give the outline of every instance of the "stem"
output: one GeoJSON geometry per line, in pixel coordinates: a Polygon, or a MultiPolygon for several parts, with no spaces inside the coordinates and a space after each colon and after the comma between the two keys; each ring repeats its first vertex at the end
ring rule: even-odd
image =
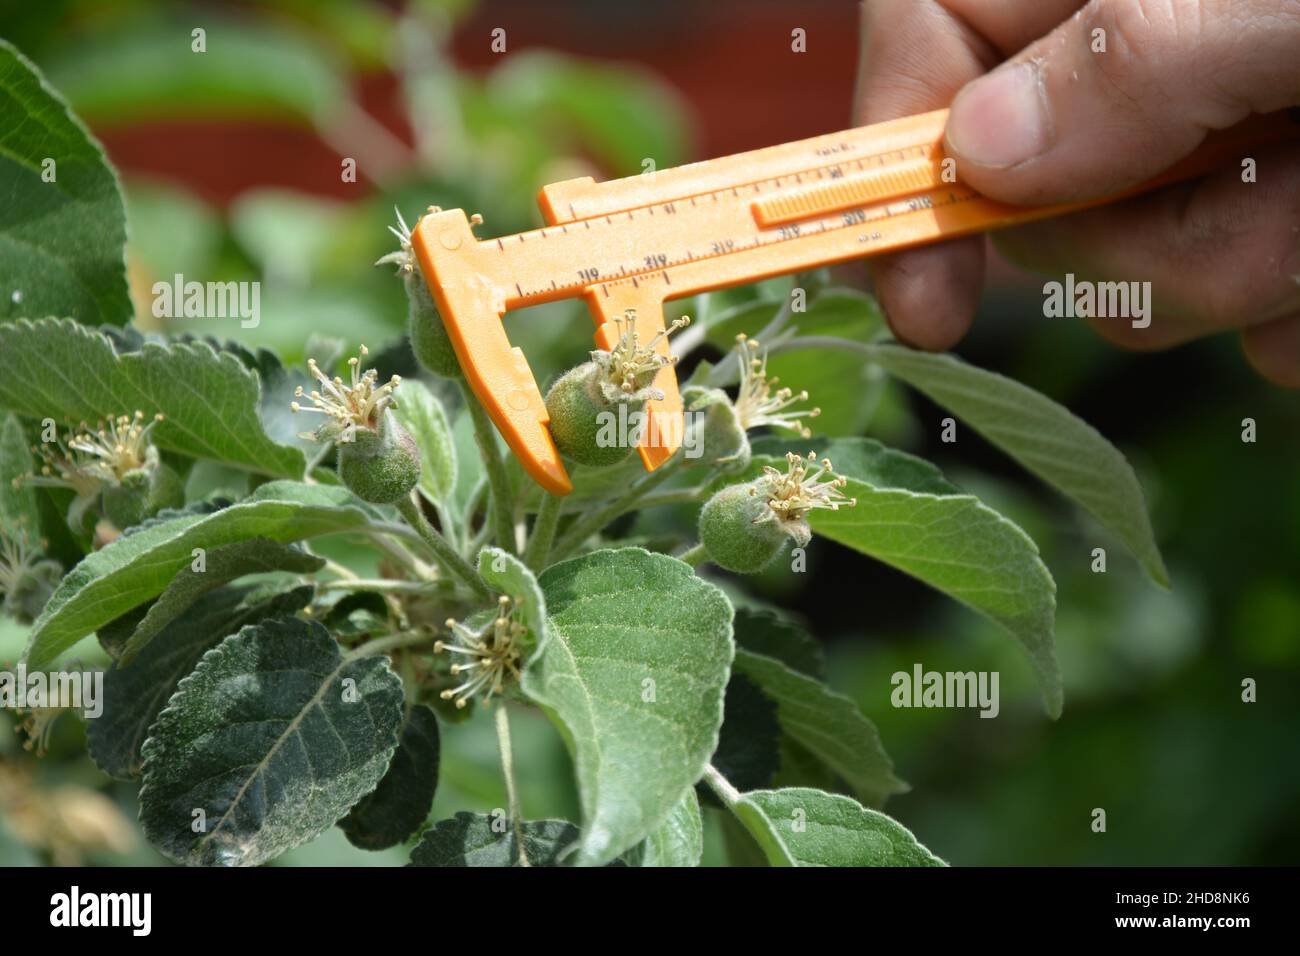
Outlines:
{"type": "Polygon", "coordinates": [[[698,543],[677,557],[684,562],[694,567],[707,560],[709,558],[707,551],[702,543],[698,543]]]}
{"type": "Polygon", "coordinates": [[[555,552],[556,560],[562,559],[578,548],[590,537],[633,506],[647,493],[671,477],[682,465],[685,459],[679,455],[635,483],[626,493],[603,506],[580,517],[560,539],[555,552]]]}
{"type": "Polygon", "coordinates": [[[400,541],[389,540],[378,536],[374,541],[377,547],[396,563],[408,571],[418,580],[429,581],[433,579],[432,569],[423,561],[414,554],[400,541]]]}
{"type": "Polygon", "coordinates": [[[333,442],[323,442],[311,457],[305,464],[303,480],[305,484],[317,484],[312,474],[325,458],[333,446],[333,442]]]}
{"type": "Polygon", "coordinates": [[[540,571],[544,566],[549,555],[564,505],[564,498],[544,492],[524,556],[524,561],[533,571],[540,571]]]}
{"type": "MultiPolygon", "coordinates": [[[[342,579],[357,580],[359,576],[355,574],[352,570],[341,564],[331,559],[324,558],[325,564],[325,569],[337,575],[342,579]]],[[[337,582],[326,582],[332,584],[337,582]]],[[[319,588],[325,585],[318,585],[319,588]]]]}
{"type": "Polygon", "coordinates": [[[742,798],[741,793],[710,763],[704,770],[704,780],[721,802],[733,811],[742,798]]]}
{"type": "Polygon", "coordinates": [[[835,336],[821,336],[809,335],[799,336],[778,344],[769,349],[769,354],[777,354],[814,348],[855,351],[869,356],[879,350],[873,343],[866,343],[835,336]]]}
{"type": "Polygon", "coordinates": [[[460,384],[465,403],[473,423],[476,439],[487,474],[493,504],[492,519],[495,524],[495,537],[497,545],[511,554],[516,552],[514,533],[512,521],[513,503],[508,476],[497,445],[495,427],[468,385],[462,380],[460,384]]]}
{"type": "Polygon", "coordinates": [[[467,585],[479,596],[485,598],[490,596],[491,592],[478,573],[427,520],[420,508],[412,497],[408,496],[397,502],[396,506],[399,512],[411,527],[415,529],[433,552],[439,563],[447,572],[467,585]]]}
{"type": "Polygon", "coordinates": [[[519,854],[519,866],[530,866],[526,853],[522,824],[522,815],[514,773],[512,748],[507,710],[504,701],[499,701],[495,708],[495,723],[507,793],[509,813],[515,831],[519,854]]]}
{"type": "Polygon", "coordinates": [[[462,529],[452,517],[451,509],[441,502],[432,502],[444,534],[457,550],[463,553],[464,543],[462,529]]]}
{"type": "Polygon", "coordinates": [[[348,652],[346,660],[353,660],[363,657],[386,652],[393,649],[430,643],[434,636],[429,633],[406,633],[386,636],[370,641],[355,648],[348,652]]]}
{"type": "Polygon", "coordinates": [[[370,579],[352,578],[319,583],[316,588],[320,591],[342,591],[353,590],[383,593],[421,593],[437,590],[437,582],[424,582],[388,579],[370,579]]]}
{"type": "MultiPolygon", "coordinates": [[[[672,489],[646,495],[641,500],[635,504],[635,510],[667,505],[692,503],[698,501],[703,487],[696,488],[672,489]]],[[[701,485],[706,486],[712,479],[710,474],[701,485]]]]}
{"type": "MultiPolygon", "coordinates": [[[[484,505],[488,492],[488,484],[485,476],[480,476],[468,497],[461,519],[461,524],[466,547],[475,539],[471,532],[474,527],[474,518],[480,508],[484,505]]],[[[484,519],[484,526],[488,525],[490,519],[485,510],[484,519]]]]}
{"type": "MultiPolygon", "coordinates": [[[[793,314],[791,297],[787,296],[770,321],[753,337],[769,348],[769,353],[773,354],[775,350],[771,347],[789,339],[797,330],[784,330],[793,314]]],[[[739,376],[739,365],[737,352],[731,349],[710,371],[704,383],[713,387],[722,387],[735,383],[739,376]]]]}
{"type": "Polygon", "coordinates": [[[382,542],[385,535],[398,537],[406,540],[424,543],[424,537],[411,527],[397,522],[373,521],[354,530],[354,533],[360,533],[372,537],[378,542],[382,542]]]}

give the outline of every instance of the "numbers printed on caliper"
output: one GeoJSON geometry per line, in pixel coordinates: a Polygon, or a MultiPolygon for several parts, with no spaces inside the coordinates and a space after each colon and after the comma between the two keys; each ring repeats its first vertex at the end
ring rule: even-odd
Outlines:
{"type": "MultiPolygon", "coordinates": [[[[529,474],[554,493],[566,494],[571,484],[548,433],[546,407],[523,354],[512,348],[500,319],[506,311],[563,298],[585,298],[597,325],[596,344],[609,347],[608,320],[634,309],[638,333],[647,341],[664,328],[663,304],[666,300],[1071,211],[1083,206],[1012,207],[990,200],[961,185],[959,172],[941,149],[947,111],[936,112],[604,183],[587,178],[546,185],[539,198],[548,226],[511,236],[478,240],[464,211],[432,209],[419,222],[412,241],[469,383],[529,474]]],[[[681,403],[674,371],[668,366],[654,382],[665,398],[650,403],[640,456],[650,470],[667,459],[681,443],[681,403]]],[[[1253,141],[1293,139],[1296,133],[1289,127],[1253,141]]],[[[1188,160],[1208,161],[1210,151],[1204,148],[1188,160]]],[[[1160,182],[1191,174],[1182,170],[1160,182]]]]}

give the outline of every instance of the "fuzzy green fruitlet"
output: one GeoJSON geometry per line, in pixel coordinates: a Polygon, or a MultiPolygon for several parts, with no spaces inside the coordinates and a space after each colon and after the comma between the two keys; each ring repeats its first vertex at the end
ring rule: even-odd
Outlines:
{"type": "Polygon", "coordinates": [[[619,404],[626,407],[625,420],[634,420],[631,415],[644,409],[644,401],[611,402],[605,398],[599,387],[600,370],[594,362],[587,362],[568,371],[553,384],[546,397],[551,433],[560,452],[576,463],[594,467],[614,465],[624,460],[630,455],[633,445],[630,441],[609,440],[609,423],[619,421],[619,404]]]}
{"type": "Polygon", "coordinates": [[[717,467],[729,471],[744,470],[751,458],[751,448],[746,432],[735,407],[723,389],[690,386],[682,390],[683,403],[687,412],[703,414],[692,417],[690,426],[699,430],[696,443],[701,455],[690,464],[717,467]]]}
{"type": "Polygon", "coordinates": [[[102,499],[104,515],[119,529],[131,528],[166,508],[181,507],[184,502],[184,483],[174,469],[158,460],[156,449],[150,448],[149,462],[145,466],[128,472],[117,485],[106,486],[102,499]]]}
{"type": "Polygon", "coordinates": [[[389,228],[400,244],[398,249],[380,258],[375,264],[395,264],[402,279],[408,302],[408,336],[412,350],[418,362],[431,373],[446,378],[463,378],[463,372],[447,331],[425,278],[419,269],[412,247],[410,230],[399,210],[395,210],[398,224],[389,228]]]}
{"type": "Polygon", "coordinates": [[[767,502],[758,496],[751,484],[730,485],[717,493],[702,507],[699,522],[699,530],[701,541],[711,560],[720,567],[738,573],[756,573],[774,561],[784,548],[790,536],[774,522],[762,520],[768,508],[767,502]]]}
{"type": "Polygon", "coordinates": [[[652,385],[659,371],[675,363],[675,358],[658,351],[660,342],[690,322],[686,317],[679,318],[644,344],[638,341],[635,310],[628,309],[624,316],[612,319],[618,338],[612,350],[592,350],[590,361],[568,371],[553,384],[546,398],[551,433],[560,452],[576,463],[597,467],[616,464],[626,459],[637,443],[646,401],[663,399],[663,393],[652,385]]]}
{"type": "MultiPolygon", "coordinates": [[[[418,448],[412,438],[389,411],[394,404],[393,393],[402,380],[394,374],[384,385],[378,385],[378,372],[373,369],[360,371],[361,360],[370,353],[362,344],[359,357],[349,358],[350,382],[345,382],[341,377],[329,378],[311,358],[307,366],[323,390],[310,392],[311,407],[293,401],[290,408],[295,412],[317,412],[325,416],[326,421],[313,432],[301,436],[319,442],[336,442],[338,447],[338,472],[345,485],[362,500],[378,504],[394,503],[408,496],[419,480],[421,464],[418,448]]],[[[301,386],[295,390],[295,397],[304,397],[306,391],[301,386]]]]}
{"type": "Polygon", "coordinates": [[[160,460],[158,449],[152,444],[151,433],[164,416],[156,414],[146,422],[144,413],[138,409],[133,415],[121,415],[99,423],[93,430],[83,422],[79,430],[33,448],[43,461],[39,473],[22,477],[20,484],[71,489],[76,495],[68,511],[68,524],[76,531],[90,531],[101,513],[120,530],[131,528],[165,508],[178,507],[184,503],[184,484],[179,475],[160,460]]]}
{"type": "Polygon", "coordinates": [[[792,453],[787,455],[787,469],[783,472],[771,466],[764,466],[762,476],[748,483],[728,486],[714,495],[702,509],[699,522],[701,543],[713,562],[726,569],[741,573],[758,572],[779,555],[788,538],[801,548],[807,545],[812,535],[806,516],[813,510],[835,510],[856,505],[856,500],[845,497],[840,491],[846,480],[834,475],[831,462],[810,452],[806,458],[792,453]]]}
{"type": "Polygon", "coordinates": [[[345,485],[362,500],[377,504],[390,504],[406,498],[418,482],[421,469],[421,461],[418,449],[412,437],[390,414],[382,416],[379,431],[357,430],[352,441],[338,443],[338,472],[345,485]]]}
{"type": "Polygon", "coordinates": [[[417,269],[406,273],[403,280],[408,299],[408,333],[413,353],[423,367],[434,374],[447,378],[462,378],[463,373],[449,336],[424,277],[417,269]]]}

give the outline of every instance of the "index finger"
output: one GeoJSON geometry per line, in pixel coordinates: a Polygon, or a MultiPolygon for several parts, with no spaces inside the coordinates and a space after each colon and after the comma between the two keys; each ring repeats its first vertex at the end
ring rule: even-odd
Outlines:
{"type": "MultiPolygon", "coordinates": [[[[856,125],[867,125],[948,106],[962,87],[1055,26],[1081,6],[1083,0],[864,0],[861,9],[861,45],[853,117],[856,125]]],[[[901,341],[929,350],[949,349],[965,334],[973,319],[983,281],[984,246],[982,237],[974,237],[874,258],[868,262],[878,298],[895,334],[901,341]]]]}

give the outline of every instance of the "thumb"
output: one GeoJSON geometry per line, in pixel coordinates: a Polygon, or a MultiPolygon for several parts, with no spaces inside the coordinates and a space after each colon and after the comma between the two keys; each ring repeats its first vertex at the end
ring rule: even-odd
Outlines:
{"type": "Polygon", "coordinates": [[[1093,0],[1070,19],[999,68],[964,87],[954,101],[946,132],[946,149],[957,161],[958,176],[977,190],[1002,201],[1020,204],[1081,200],[1125,189],[1161,172],[1192,151],[1210,130],[1230,127],[1254,112],[1269,112],[1300,103],[1300,6],[1287,0],[1093,0]]]}

